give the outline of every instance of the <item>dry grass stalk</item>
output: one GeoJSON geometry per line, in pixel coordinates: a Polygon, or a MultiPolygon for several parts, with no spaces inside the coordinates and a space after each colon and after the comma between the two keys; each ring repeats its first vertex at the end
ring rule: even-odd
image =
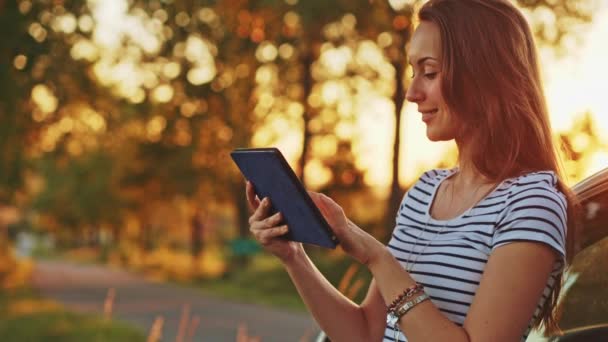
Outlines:
{"type": "Polygon", "coordinates": [[[194,338],[195,333],[200,323],[200,317],[197,315],[195,315],[190,322],[188,326],[187,333],[187,340],[188,342],[192,342],[194,338]]]}
{"type": "Polygon", "coordinates": [[[106,297],[104,301],[104,318],[107,322],[108,321],[110,320],[112,315],[113,305],[115,298],[115,289],[111,287],[108,290],[106,297]]]}
{"type": "Polygon", "coordinates": [[[353,300],[357,295],[360,290],[363,286],[364,285],[364,281],[361,279],[357,279],[348,290],[346,294],[345,294],[349,299],[353,300]]]}
{"type": "Polygon", "coordinates": [[[245,323],[240,323],[237,330],[236,342],[260,342],[261,338],[258,336],[249,336],[248,332],[247,331],[247,327],[245,323]]]}
{"type": "Polygon", "coordinates": [[[149,342],[159,342],[162,336],[162,331],[164,320],[163,316],[157,316],[150,330],[148,337],[146,341],[149,342]]]}
{"type": "Polygon", "coordinates": [[[346,293],[349,286],[352,281],[352,279],[357,271],[359,266],[353,262],[346,271],[339,283],[338,289],[341,293],[345,294],[346,293]]]}
{"type": "Polygon", "coordinates": [[[182,342],[186,333],[186,331],[190,318],[189,320],[190,312],[190,308],[189,304],[185,304],[182,308],[182,311],[179,323],[177,336],[176,337],[175,342],[182,342]]]}

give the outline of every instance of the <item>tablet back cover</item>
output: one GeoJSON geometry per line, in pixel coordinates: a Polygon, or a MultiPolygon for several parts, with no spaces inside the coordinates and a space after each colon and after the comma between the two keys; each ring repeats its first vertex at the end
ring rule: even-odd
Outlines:
{"type": "Polygon", "coordinates": [[[289,232],[285,235],[287,239],[334,249],[338,241],[320,212],[303,187],[299,180],[283,157],[278,149],[272,148],[264,149],[238,149],[232,152],[231,156],[245,177],[252,182],[259,198],[269,197],[272,205],[271,212],[282,212],[284,223],[289,226],[289,232]]]}

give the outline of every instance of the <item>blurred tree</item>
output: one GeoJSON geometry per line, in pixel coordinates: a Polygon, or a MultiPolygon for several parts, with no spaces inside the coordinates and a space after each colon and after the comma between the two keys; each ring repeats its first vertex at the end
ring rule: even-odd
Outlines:
{"type": "MultiPolygon", "coordinates": [[[[374,149],[369,144],[363,145],[363,136],[370,127],[365,128],[365,121],[383,121],[386,117],[375,111],[373,102],[380,98],[390,96],[391,81],[394,76],[376,42],[378,31],[378,6],[372,6],[366,1],[328,3],[315,1],[293,2],[274,1],[270,3],[276,12],[283,14],[281,21],[273,23],[280,34],[268,41],[261,43],[256,53],[262,64],[258,70],[258,75],[267,77],[256,77],[256,117],[260,118],[254,137],[254,144],[261,146],[276,145],[287,147],[295,145],[302,148],[299,154],[298,164],[294,168],[307,187],[328,193],[339,201],[348,211],[356,206],[366,188],[369,165],[362,164],[361,151],[374,149]],[[295,139],[293,132],[302,132],[302,139],[295,139]]],[[[288,158],[295,155],[294,151],[287,149],[288,158]]],[[[370,215],[365,212],[365,221],[370,222],[370,215]]]]}
{"type": "Polygon", "coordinates": [[[596,163],[597,157],[605,153],[608,149],[608,142],[599,134],[599,130],[591,112],[585,112],[578,115],[571,128],[564,132],[560,133],[558,137],[564,163],[567,180],[573,184],[581,180],[588,175],[588,169],[597,169],[596,163]]]}
{"type": "MultiPolygon", "coordinates": [[[[96,97],[94,92],[89,93],[91,83],[86,81],[82,66],[78,63],[66,63],[57,61],[71,61],[70,50],[66,48],[66,40],[73,36],[74,26],[65,24],[73,23],[71,13],[78,13],[82,8],[82,3],[56,4],[52,7],[48,3],[24,1],[1,2],[0,9],[0,29],[4,38],[0,44],[0,88],[2,95],[0,106],[0,116],[3,122],[0,134],[0,146],[2,167],[0,171],[0,201],[20,208],[23,212],[28,204],[30,195],[24,185],[28,173],[35,176],[38,171],[33,161],[44,153],[55,149],[57,145],[65,144],[68,148],[61,150],[67,153],[81,153],[82,145],[75,138],[78,134],[71,134],[72,128],[82,128],[83,120],[74,120],[72,116],[90,119],[91,115],[85,117],[86,112],[74,114],[75,110],[84,109],[80,104],[86,96],[96,97]]],[[[98,126],[104,126],[105,122],[96,121],[98,126]]]]}
{"type": "MultiPolygon", "coordinates": [[[[158,48],[146,54],[144,46],[140,46],[141,64],[156,82],[141,85],[140,97],[133,98],[126,94],[122,94],[132,103],[128,112],[132,114],[129,120],[141,132],[132,136],[134,148],[122,185],[127,192],[132,208],[138,212],[144,231],[152,227],[150,214],[159,205],[180,197],[188,198],[192,206],[190,216],[195,217],[206,211],[206,202],[213,201],[236,204],[238,233],[242,236],[247,234],[247,210],[243,194],[243,182],[234,167],[230,168],[229,153],[234,147],[249,146],[253,127],[251,113],[250,91],[255,68],[254,48],[258,45],[251,36],[238,35],[239,23],[234,15],[256,3],[244,1],[205,4],[179,1],[161,5],[158,1],[144,3],[137,3],[126,10],[129,15],[141,17],[144,22],[159,25],[155,32],[161,32],[157,39],[158,48]]],[[[198,239],[202,235],[194,233],[197,227],[194,220],[187,220],[192,227],[191,237],[198,239]]],[[[125,52],[134,48],[125,37],[125,52]]],[[[202,241],[192,241],[192,245],[200,245],[202,241]]],[[[120,65],[120,59],[112,64],[120,65]]]]}
{"type": "Polygon", "coordinates": [[[37,135],[35,123],[31,115],[24,115],[28,109],[28,98],[31,91],[31,81],[23,75],[31,70],[36,55],[46,50],[47,46],[37,43],[27,30],[27,20],[21,15],[17,2],[11,1],[7,2],[3,1],[0,4],[0,32],[4,38],[0,41],[0,90],[2,97],[0,104],[0,118],[3,123],[0,128],[0,165],[0,202],[7,204],[14,203],[15,193],[23,186],[23,173],[26,157],[22,150],[37,135]]]}
{"type": "MultiPolygon", "coordinates": [[[[310,153],[311,139],[314,134],[311,128],[311,121],[319,114],[312,105],[316,101],[312,98],[314,84],[316,80],[313,71],[313,67],[321,52],[321,46],[327,39],[324,32],[328,24],[338,21],[346,14],[359,18],[365,23],[365,14],[370,8],[368,1],[347,1],[341,0],[333,2],[314,0],[312,1],[297,1],[294,6],[294,11],[300,15],[299,28],[294,36],[298,59],[302,73],[302,101],[304,106],[302,151],[299,163],[300,176],[304,185],[306,181],[305,171],[307,161],[311,158],[310,153]]],[[[286,33],[293,32],[286,28],[286,33]]],[[[285,23],[289,25],[289,19],[285,23]]]]}
{"type": "MultiPolygon", "coordinates": [[[[256,111],[258,116],[268,121],[293,120],[302,131],[301,152],[296,170],[302,182],[306,184],[306,166],[308,161],[316,157],[310,151],[313,137],[317,135],[313,120],[319,121],[320,109],[318,85],[326,76],[327,71],[315,72],[315,68],[319,71],[318,63],[323,44],[328,41],[327,33],[330,26],[334,36],[341,36],[336,31],[342,30],[341,21],[348,23],[343,26],[352,31],[359,15],[363,16],[371,8],[368,1],[290,1],[268,0],[263,3],[276,15],[270,16],[267,21],[275,33],[268,35],[268,40],[260,44],[257,54],[262,66],[259,70],[262,75],[270,75],[269,80],[264,77],[258,82],[256,111]],[[270,94],[276,98],[271,104],[264,99],[270,94]]],[[[279,141],[285,132],[265,132],[266,138],[260,140],[264,146],[279,141]]],[[[323,127],[331,132],[331,125],[323,127]]]]}
{"type": "MultiPolygon", "coordinates": [[[[0,208],[12,204],[17,190],[21,188],[23,181],[22,175],[24,166],[24,159],[20,148],[26,144],[25,129],[30,125],[31,119],[20,115],[15,115],[24,104],[19,100],[28,89],[18,82],[14,82],[15,74],[14,59],[20,45],[31,41],[21,42],[21,38],[26,34],[22,30],[25,24],[18,11],[17,4],[12,2],[6,3],[3,0],[0,4],[0,34],[4,37],[0,42],[0,93],[6,96],[0,102],[0,119],[3,123],[0,127],[0,185],[0,208]]],[[[9,260],[8,245],[8,228],[0,225],[0,263],[4,264],[9,260]]]]}
{"type": "MultiPolygon", "coordinates": [[[[11,81],[15,83],[13,94],[3,98],[9,103],[19,104],[11,115],[25,124],[13,133],[21,139],[25,139],[25,143],[12,145],[27,164],[30,175],[48,177],[43,182],[48,188],[32,193],[22,189],[22,199],[16,202],[25,211],[32,209],[44,213],[60,226],[64,225],[72,231],[80,229],[77,225],[88,224],[92,235],[96,236],[101,223],[111,223],[114,231],[118,232],[117,210],[106,210],[108,205],[118,205],[116,187],[100,189],[97,182],[84,182],[78,185],[70,183],[61,176],[67,174],[82,180],[81,175],[88,179],[102,179],[113,176],[101,165],[112,164],[110,152],[112,145],[112,130],[121,119],[117,114],[121,105],[105,88],[98,85],[88,72],[89,63],[84,60],[75,60],[79,52],[75,47],[91,29],[91,19],[88,14],[86,4],[79,1],[67,1],[59,3],[33,2],[23,0],[14,2],[17,10],[11,17],[20,22],[14,35],[20,43],[8,54],[14,61],[7,65],[11,70],[11,81]],[[54,205],[54,196],[63,201],[80,198],[86,202],[64,207],[61,211],[54,205]],[[104,190],[104,197],[113,199],[110,203],[96,202],[92,198],[101,194],[104,190]],[[103,155],[104,162],[97,160],[103,155]]],[[[27,173],[23,167],[20,172],[21,177],[27,173]]],[[[1,149],[10,152],[10,147],[1,149]]]]}
{"type": "Polygon", "coordinates": [[[40,214],[53,221],[60,227],[68,228],[58,234],[64,244],[72,244],[76,241],[83,242],[89,245],[98,245],[100,228],[103,224],[116,228],[121,222],[122,213],[124,206],[121,199],[117,197],[115,190],[117,186],[113,172],[113,159],[102,151],[87,153],[77,158],[69,159],[55,153],[48,154],[37,162],[37,169],[45,181],[45,186],[32,203],[31,208],[40,214]]]}

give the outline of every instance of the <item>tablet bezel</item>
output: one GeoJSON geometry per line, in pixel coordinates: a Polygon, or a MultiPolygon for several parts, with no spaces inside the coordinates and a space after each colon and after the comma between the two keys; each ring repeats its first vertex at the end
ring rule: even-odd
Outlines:
{"type": "Polygon", "coordinates": [[[298,178],[278,148],[270,147],[265,148],[237,148],[231,152],[231,157],[245,178],[250,179],[241,168],[238,161],[240,155],[245,155],[249,156],[259,154],[271,155],[273,159],[278,162],[283,174],[287,176],[291,185],[295,187],[296,191],[299,192],[301,197],[319,225],[327,239],[321,243],[316,243],[308,241],[304,241],[292,240],[295,241],[302,242],[307,244],[311,244],[327,248],[335,248],[339,243],[339,241],[333,232],[317,206],[314,203],[298,178]]]}

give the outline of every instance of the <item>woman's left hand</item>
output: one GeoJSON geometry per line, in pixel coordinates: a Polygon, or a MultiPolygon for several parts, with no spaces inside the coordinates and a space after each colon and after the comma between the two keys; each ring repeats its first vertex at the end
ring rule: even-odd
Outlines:
{"type": "Polygon", "coordinates": [[[372,236],[354,224],[346,217],[342,208],[334,201],[329,197],[323,194],[309,191],[310,197],[319,209],[330,226],[340,241],[344,251],[361,263],[367,265],[374,259],[374,257],[380,254],[384,248],[382,244],[372,236]]]}

